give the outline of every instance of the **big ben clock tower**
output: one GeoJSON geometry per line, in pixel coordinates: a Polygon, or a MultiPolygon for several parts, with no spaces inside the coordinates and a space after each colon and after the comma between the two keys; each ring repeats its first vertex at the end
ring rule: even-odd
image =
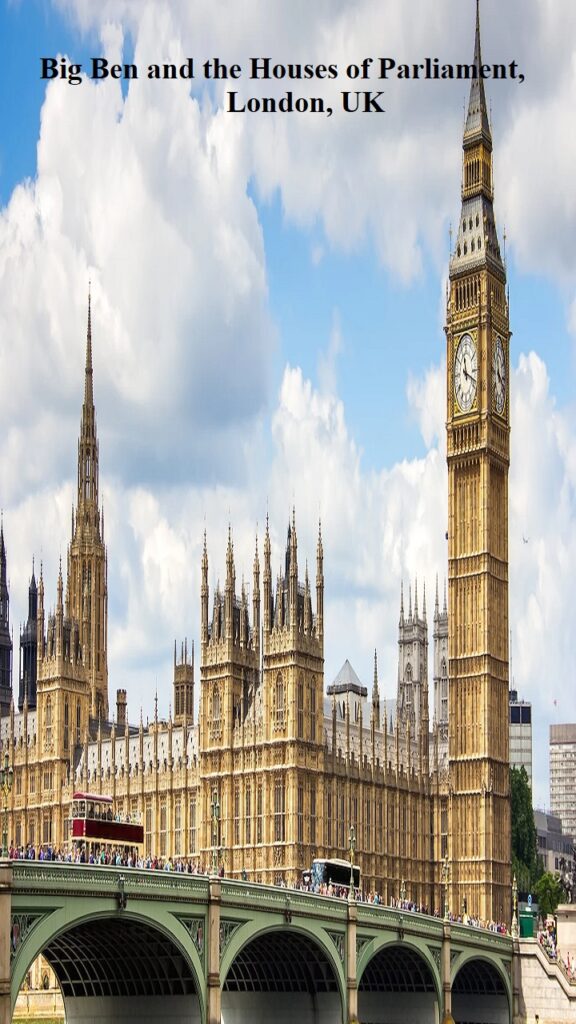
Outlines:
{"type": "MultiPolygon", "coordinates": [[[[447,445],[449,516],[449,816],[452,905],[457,913],[465,902],[469,913],[487,920],[508,919],[510,908],[510,820],[508,707],[508,508],[509,426],[509,325],[505,269],[500,253],[493,208],[492,140],[482,79],[473,79],[463,140],[462,206],[455,248],[450,261],[446,330],[447,346],[447,445]]],[[[478,5],[474,61],[477,68],[482,67],[478,5]]]]}

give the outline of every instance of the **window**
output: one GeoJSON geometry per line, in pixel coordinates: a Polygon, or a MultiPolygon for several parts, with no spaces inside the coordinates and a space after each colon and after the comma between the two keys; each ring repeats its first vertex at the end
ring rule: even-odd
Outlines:
{"type": "Polygon", "coordinates": [[[333,802],[332,793],[329,791],[326,798],[326,831],[325,842],[328,847],[333,846],[333,802]]]}
{"type": "Polygon", "coordinates": [[[263,802],[263,797],[262,784],[258,782],[256,794],[256,843],[261,844],[263,840],[262,835],[263,802]]]}
{"type": "Polygon", "coordinates": [[[149,797],[146,801],[145,814],[145,852],[149,857],[152,853],[152,807],[151,800],[149,797]]]}
{"type": "MultiPolygon", "coordinates": [[[[18,769],[15,774],[15,789],[16,795],[21,795],[22,791],[22,772],[18,769]]],[[[22,844],[18,843],[15,845],[19,846],[22,844]]]]}
{"type": "Polygon", "coordinates": [[[239,846],[240,844],[240,784],[236,782],[234,792],[234,845],[239,846]]]}
{"type": "Polygon", "coordinates": [[[43,844],[48,844],[52,842],[52,818],[46,815],[43,819],[42,836],[43,836],[42,840],[43,844]]]}
{"type": "Polygon", "coordinates": [[[297,688],[297,735],[299,739],[304,739],[304,684],[301,676],[297,688]]]}
{"type": "Polygon", "coordinates": [[[52,739],[52,708],[50,695],[46,698],[45,713],[45,720],[44,749],[47,750],[51,747],[52,739]]]}
{"type": "Polygon", "coordinates": [[[167,810],[166,801],[165,799],[161,801],[160,808],[160,856],[166,856],[166,844],[167,822],[167,810]]]}
{"type": "Polygon", "coordinates": [[[36,792],[36,775],[35,771],[31,771],[29,775],[29,791],[31,794],[36,792]]]}
{"type": "Polygon", "coordinates": [[[364,841],[364,849],[369,852],[372,848],[371,837],[371,802],[369,797],[365,800],[364,817],[365,836],[364,841]]]}
{"type": "Polygon", "coordinates": [[[220,718],[220,695],[219,690],[217,685],[214,686],[212,701],[212,717],[214,722],[219,722],[220,718]]]}
{"type": "Polygon", "coordinates": [[[302,783],[299,783],[297,790],[297,843],[304,843],[304,788],[302,783]]]}
{"type": "Polygon", "coordinates": [[[81,704],[78,699],[76,706],[76,745],[81,745],[81,704]]]}
{"type": "Polygon", "coordinates": [[[63,746],[65,751],[69,751],[69,704],[68,699],[65,699],[64,706],[64,719],[63,742],[63,746]]]}
{"type": "Polygon", "coordinates": [[[196,796],[190,799],[189,812],[189,847],[192,854],[196,853],[197,847],[197,824],[196,815],[197,805],[196,796]]]}
{"type": "Polygon", "coordinates": [[[274,842],[285,842],[285,787],[283,778],[276,778],[274,785],[274,842]]]}
{"type": "Polygon", "coordinates": [[[176,856],[180,856],[182,852],[182,832],[181,809],[181,799],[179,795],[174,801],[174,853],[176,856]]]}
{"type": "Polygon", "coordinates": [[[309,826],[310,832],[310,844],[315,847],[316,841],[316,788],[314,783],[310,783],[310,822],[309,826]]]}
{"type": "Polygon", "coordinates": [[[246,787],[245,796],[245,844],[250,846],[251,840],[251,788],[249,782],[246,787]]]}
{"type": "Polygon", "coordinates": [[[310,727],[310,738],[314,743],[316,739],[316,681],[315,677],[312,677],[310,688],[310,713],[309,717],[310,727]]]}
{"type": "Polygon", "coordinates": [[[284,686],[280,672],[277,677],[275,691],[275,723],[277,727],[283,727],[285,719],[285,705],[284,686]]]}

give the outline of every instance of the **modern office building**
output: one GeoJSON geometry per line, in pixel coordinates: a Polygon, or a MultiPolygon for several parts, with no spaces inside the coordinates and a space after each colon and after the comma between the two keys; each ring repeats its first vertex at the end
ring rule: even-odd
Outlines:
{"type": "Polygon", "coordinates": [[[564,832],[571,835],[576,835],[576,724],[559,724],[550,726],[550,758],[549,762],[550,772],[550,805],[552,813],[560,818],[564,832]]]}
{"type": "Polygon", "coordinates": [[[518,699],[517,690],[511,689],[509,704],[510,724],[509,728],[510,746],[510,765],[517,768],[524,767],[526,771],[531,788],[532,786],[532,706],[530,702],[518,699]]]}
{"type": "Polygon", "coordinates": [[[534,818],[537,834],[538,855],[542,857],[545,870],[554,873],[559,873],[572,875],[575,866],[574,851],[574,837],[565,833],[562,827],[561,819],[555,815],[541,810],[534,810],[534,818]]]}

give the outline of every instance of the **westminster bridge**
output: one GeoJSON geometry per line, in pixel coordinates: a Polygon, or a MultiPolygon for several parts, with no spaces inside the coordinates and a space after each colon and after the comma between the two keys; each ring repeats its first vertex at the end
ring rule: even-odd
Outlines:
{"type": "Polygon", "coordinates": [[[511,1024],[517,1012],[514,945],[510,937],[403,910],[305,893],[301,891],[192,874],[32,861],[1,861],[0,866],[0,1024],[10,1023],[17,995],[33,960],[42,952],[61,983],[67,1022],[124,1021],[161,1021],[167,1024],[286,1024],[297,1020],[301,1024],[394,1024],[433,1024],[452,1019],[459,1024],[511,1024]]]}

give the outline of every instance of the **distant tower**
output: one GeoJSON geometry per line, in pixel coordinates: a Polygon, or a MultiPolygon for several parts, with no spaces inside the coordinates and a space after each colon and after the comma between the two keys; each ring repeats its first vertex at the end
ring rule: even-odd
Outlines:
{"type": "Polygon", "coordinates": [[[85,373],[85,386],[78,451],[77,505],[75,519],[73,511],[72,536],[68,551],[68,574],[70,583],[68,615],[79,624],[82,656],[87,671],[91,700],[91,714],[93,718],[108,718],[107,619],[107,557],[104,542],[103,514],[99,508],[98,480],[99,458],[93,390],[91,308],[89,296],[85,373]]]}
{"type": "Polygon", "coordinates": [[[174,693],[174,725],[180,725],[186,722],[190,726],[194,721],[194,645],[192,641],[191,655],[188,651],[186,639],[181,646],[180,660],[177,659],[176,641],[174,648],[174,679],[173,683],[174,693]]]}
{"type": "Polygon", "coordinates": [[[415,587],[414,609],[412,605],[412,590],[410,586],[408,616],[404,612],[404,600],[402,591],[399,624],[399,639],[397,706],[397,722],[403,730],[410,725],[410,734],[415,740],[421,727],[424,692],[428,693],[428,668],[427,664],[428,650],[428,631],[424,596],[422,618],[419,614],[417,581],[415,587]]]}
{"type": "Polygon", "coordinates": [[[37,680],[37,628],[38,594],[34,570],[33,566],[29,589],[28,619],[21,632],[20,639],[21,661],[21,673],[19,685],[18,708],[22,711],[26,700],[29,711],[36,708],[37,680]]]}
{"type": "MultiPolygon", "coordinates": [[[[505,268],[500,252],[494,216],[492,140],[482,77],[473,78],[463,140],[462,203],[455,248],[451,256],[446,321],[447,361],[447,406],[449,642],[449,849],[452,906],[459,908],[466,899],[469,913],[487,920],[510,919],[511,847],[509,763],[508,570],[509,368],[510,331],[505,268]]],[[[477,9],[474,65],[482,66],[479,18],[477,9]]]]}
{"type": "Polygon", "coordinates": [[[7,563],[3,529],[3,523],[0,519],[0,716],[9,715],[12,699],[12,642],[9,625],[9,595],[7,581],[7,563]]]}

